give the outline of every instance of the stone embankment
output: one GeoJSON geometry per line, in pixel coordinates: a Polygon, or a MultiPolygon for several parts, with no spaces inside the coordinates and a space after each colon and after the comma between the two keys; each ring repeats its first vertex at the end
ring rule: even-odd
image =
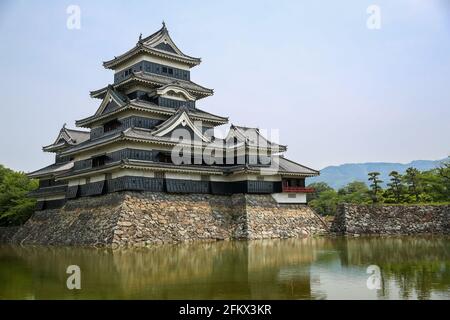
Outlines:
{"type": "Polygon", "coordinates": [[[345,204],[340,206],[331,227],[331,231],[336,233],[353,235],[364,234],[405,235],[412,234],[450,234],[450,205],[357,205],[345,204]]]}
{"type": "Polygon", "coordinates": [[[135,245],[140,246],[157,243],[174,243],[188,241],[199,241],[303,237],[328,233],[327,227],[321,218],[307,205],[289,204],[279,204],[269,195],[259,195],[239,194],[231,196],[224,196],[201,194],[176,194],[141,192],[123,192],[94,197],[87,197],[69,201],[61,209],[38,211],[12,236],[12,243],[55,245],[110,245],[114,246],[135,245]]]}

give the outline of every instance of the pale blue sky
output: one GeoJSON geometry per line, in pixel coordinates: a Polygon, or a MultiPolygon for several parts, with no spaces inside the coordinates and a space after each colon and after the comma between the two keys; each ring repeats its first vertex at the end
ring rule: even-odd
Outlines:
{"type": "Polygon", "coordinates": [[[112,71],[104,69],[101,64],[135,45],[140,32],[145,36],[160,28],[162,19],[166,21],[172,38],[185,53],[203,58],[202,64],[192,70],[192,80],[215,90],[215,96],[198,101],[199,107],[210,112],[230,117],[232,123],[270,129],[280,129],[280,142],[288,145],[287,156],[306,165],[316,168],[348,162],[386,161],[405,162],[416,159],[440,159],[450,154],[450,7],[447,0],[257,1],[0,1],[0,69],[3,75],[0,79],[1,100],[0,163],[12,168],[27,171],[37,169],[52,162],[54,155],[42,153],[41,146],[52,143],[64,121],[73,128],[74,121],[93,114],[101,101],[89,98],[89,91],[103,87],[113,79],[112,71]],[[66,7],[75,3],[81,7],[81,30],[66,29],[66,7]],[[381,30],[370,30],[366,27],[367,7],[375,3],[381,8],[381,30]]]}

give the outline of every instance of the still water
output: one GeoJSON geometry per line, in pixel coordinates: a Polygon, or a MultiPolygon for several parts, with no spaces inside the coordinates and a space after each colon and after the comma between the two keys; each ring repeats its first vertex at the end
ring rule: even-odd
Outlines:
{"type": "Polygon", "coordinates": [[[148,248],[120,249],[105,249],[62,247],[36,247],[0,246],[0,299],[450,299],[450,237],[375,237],[343,238],[322,238],[249,241],[233,241],[172,245],[160,245],[148,248]],[[81,290],[67,290],[66,282],[69,275],[65,271],[69,265],[78,265],[81,271],[81,290]],[[368,269],[375,273],[367,273],[368,269]]]}

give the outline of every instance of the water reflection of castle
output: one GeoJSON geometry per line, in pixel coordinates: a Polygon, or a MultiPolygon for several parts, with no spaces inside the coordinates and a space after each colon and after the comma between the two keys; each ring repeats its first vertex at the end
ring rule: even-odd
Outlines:
{"type": "MultiPolygon", "coordinates": [[[[309,239],[270,240],[245,242],[233,241],[159,246],[116,250],[104,249],[39,247],[9,248],[0,248],[0,279],[2,283],[0,297],[11,298],[21,298],[32,295],[37,298],[66,298],[165,299],[308,299],[333,298],[326,285],[336,286],[335,279],[343,274],[349,275],[355,269],[362,280],[361,286],[365,285],[365,268],[371,264],[378,264],[382,270],[384,283],[383,289],[372,293],[362,286],[362,298],[366,298],[365,294],[371,294],[375,298],[417,298],[428,299],[435,294],[442,295],[448,294],[450,287],[450,258],[445,249],[450,240],[441,239],[387,238],[347,239],[313,238],[309,239]],[[83,278],[82,290],[78,294],[65,289],[65,268],[71,264],[78,264],[82,270],[83,278]],[[4,261],[14,261],[14,267],[4,261]]],[[[333,289],[350,292],[353,287],[333,289]]]]}

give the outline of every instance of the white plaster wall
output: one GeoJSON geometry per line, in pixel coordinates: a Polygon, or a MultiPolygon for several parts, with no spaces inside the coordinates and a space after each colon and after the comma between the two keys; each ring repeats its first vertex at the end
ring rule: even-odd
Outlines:
{"type": "Polygon", "coordinates": [[[115,172],[112,173],[112,178],[118,178],[123,176],[127,176],[146,177],[152,178],[155,176],[154,172],[150,171],[138,170],[128,169],[125,169],[115,172]]]}
{"type": "Polygon", "coordinates": [[[272,196],[278,204],[279,203],[306,203],[306,193],[274,193],[276,194],[272,194],[272,196]],[[295,198],[291,197],[288,196],[291,195],[295,195],[295,198]]]}
{"type": "Polygon", "coordinates": [[[86,184],[86,179],[84,178],[78,178],[76,179],[72,179],[68,181],[68,186],[74,186],[79,185],[86,184]]]}
{"type": "Polygon", "coordinates": [[[230,176],[218,175],[211,176],[211,181],[226,181],[230,182],[239,181],[249,180],[253,181],[258,180],[258,177],[262,177],[264,179],[261,181],[270,181],[274,182],[282,180],[280,179],[282,178],[278,175],[264,175],[264,176],[253,174],[235,174],[230,176]]]}
{"type": "Polygon", "coordinates": [[[65,199],[65,194],[61,195],[57,195],[41,197],[37,198],[37,201],[43,201],[56,200],[65,199]]]}
{"type": "Polygon", "coordinates": [[[201,175],[195,174],[188,174],[174,173],[170,173],[168,172],[164,174],[167,179],[176,179],[189,180],[200,181],[201,179],[201,175]]]}
{"type": "Polygon", "coordinates": [[[92,176],[90,179],[90,183],[97,182],[105,180],[105,174],[101,174],[101,175],[92,176]]]}

